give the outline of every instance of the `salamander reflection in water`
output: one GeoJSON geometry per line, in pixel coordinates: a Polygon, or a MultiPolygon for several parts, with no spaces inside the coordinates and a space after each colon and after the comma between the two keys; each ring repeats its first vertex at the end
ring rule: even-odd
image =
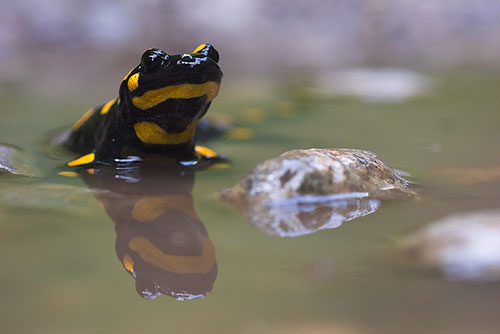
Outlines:
{"type": "Polygon", "coordinates": [[[208,109],[213,99],[217,96],[222,76],[222,72],[218,65],[219,54],[211,44],[202,44],[189,54],[169,55],[158,49],[149,49],[142,55],[141,63],[127,74],[120,85],[119,98],[111,100],[102,106],[89,110],[74,125],[65,142],[65,146],[71,150],[84,155],[68,164],[70,166],[78,166],[94,163],[111,163],[118,159],[123,159],[129,156],[148,157],[167,156],[182,160],[197,160],[199,156],[211,158],[215,153],[206,149],[195,147],[194,138],[197,125],[208,109]]]}
{"type": "Polygon", "coordinates": [[[126,271],[134,277],[137,293],[146,299],[154,299],[163,294],[182,300],[205,297],[211,290],[217,275],[217,267],[214,249],[203,223],[195,211],[191,194],[194,182],[194,169],[181,166],[173,162],[171,165],[140,164],[140,168],[136,166],[114,167],[108,166],[78,171],[80,176],[90,188],[96,191],[96,195],[109,216],[115,224],[116,238],[116,254],[126,271]]]}

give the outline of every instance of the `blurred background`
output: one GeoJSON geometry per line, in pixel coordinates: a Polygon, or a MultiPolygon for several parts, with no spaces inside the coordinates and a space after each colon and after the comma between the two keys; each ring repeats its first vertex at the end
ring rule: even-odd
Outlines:
{"type": "Polygon", "coordinates": [[[188,52],[203,41],[213,43],[222,55],[221,61],[227,78],[269,76],[306,70],[311,81],[315,74],[338,68],[366,66],[402,66],[421,69],[444,70],[466,68],[498,69],[500,64],[500,2],[493,0],[480,0],[472,2],[465,0],[431,1],[363,0],[310,1],[216,0],[211,1],[183,0],[162,1],[158,0],[92,0],[83,2],[75,0],[46,0],[42,2],[26,0],[4,0],[0,5],[0,76],[3,80],[30,81],[69,93],[98,86],[96,78],[110,82],[138,62],[140,54],[149,47],[159,47],[171,53],[188,52]]]}

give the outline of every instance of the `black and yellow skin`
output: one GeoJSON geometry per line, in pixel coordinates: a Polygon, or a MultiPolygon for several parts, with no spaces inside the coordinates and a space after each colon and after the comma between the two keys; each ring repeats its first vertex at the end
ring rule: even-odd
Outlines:
{"type": "Polygon", "coordinates": [[[211,44],[202,44],[189,54],[169,55],[158,49],[149,49],[142,55],[141,63],[127,74],[120,85],[119,97],[97,108],[89,110],[73,127],[65,144],[66,148],[85,155],[67,164],[73,167],[93,163],[109,163],[132,156],[143,158],[161,156],[173,157],[179,160],[192,160],[208,151],[208,156],[213,156],[215,152],[202,148],[195,148],[194,137],[197,124],[207,111],[212,100],[217,96],[223,73],[218,65],[219,54],[211,44]]]}
{"type": "Polygon", "coordinates": [[[109,216],[115,224],[116,238],[116,254],[126,271],[134,277],[136,289],[139,295],[146,299],[154,299],[162,294],[181,300],[205,297],[211,291],[217,275],[217,267],[214,247],[209,238],[204,225],[194,209],[191,193],[194,181],[194,168],[182,166],[173,161],[167,165],[151,163],[120,168],[105,166],[79,171],[79,175],[92,190],[96,190],[96,195],[109,216]]]}

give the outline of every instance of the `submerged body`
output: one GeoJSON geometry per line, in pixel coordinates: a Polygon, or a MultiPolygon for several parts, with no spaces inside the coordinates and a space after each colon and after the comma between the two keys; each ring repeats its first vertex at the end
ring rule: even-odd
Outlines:
{"type": "Polygon", "coordinates": [[[217,96],[223,73],[217,64],[219,57],[218,52],[209,44],[202,44],[189,54],[169,55],[158,49],[149,49],[142,55],[141,63],[127,74],[120,85],[119,98],[111,100],[98,108],[89,109],[74,125],[65,143],[66,148],[85,155],[67,164],[72,167],[92,163],[109,163],[132,156],[145,157],[158,155],[171,157],[182,160],[191,160],[196,158],[196,153],[209,156],[216,155],[212,151],[199,147],[195,150],[194,137],[197,124],[207,111],[213,99],[217,96]]]}
{"type": "Polygon", "coordinates": [[[217,276],[217,266],[214,247],[203,222],[196,212],[191,193],[195,182],[195,168],[165,161],[158,161],[147,164],[117,168],[110,166],[96,166],[92,168],[79,170],[78,174],[95,194],[108,215],[114,223],[116,238],[115,246],[116,254],[123,267],[134,279],[137,293],[144,298],[149,300],[154,299],[163,294],[179,300],[203,298],[211,291],[217,276]]]}

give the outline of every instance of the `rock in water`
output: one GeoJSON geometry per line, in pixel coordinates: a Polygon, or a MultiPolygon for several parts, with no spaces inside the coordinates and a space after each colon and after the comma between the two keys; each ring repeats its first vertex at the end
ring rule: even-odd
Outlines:
{"type": "Polygon", "coordinates": [[[13,145],[7,144],[0,144],[0,174],[7,174],[19,176],[32,177],[41,177],[42,175],[41,171],[32,163],[32,160],[24,150],[20,148],[13,145]]]}
{"type": "Polygon", "coordinates": [[[500,210],[492,210],[451,215],[432,223],[423,229],[410,235],[402,241],[403,254],[413,263],[425,267],[439,270],[448,280],[457,281],[490,282],[500,280],[500,210]]]}
{"type": "Polygon", "coordinates": [[[381,199],[386,199],[416,196],[416,186],[404,179],[371,152],[351,149],[310,149],[289,151],[276,158],[265,161],[256,166],[252,172],[231,188],[223,191],[221,199],[236,206],[252,224],[268,234],[283,236],[296,236],[311,233],[324,228],[332,228],[340,226],[343,222],[372,213],[378,208],[381,199]]]}
{"type": "Polygon", "coordinates": [[[344,196],[360,198],[367,197],[381,199],[416,195],[415,186],[400,176],[372,152],[349,149],[310,149],[306,150],[295,150],[286,152],[277,158],[267,160],[257,165],[249,175],[240,181],[232,188],[224,192],[224,199],[236,202],[242,201],[249,202],[257,202],[282,200],[294,198],[305,199],[311,196],[344,196]]]}

